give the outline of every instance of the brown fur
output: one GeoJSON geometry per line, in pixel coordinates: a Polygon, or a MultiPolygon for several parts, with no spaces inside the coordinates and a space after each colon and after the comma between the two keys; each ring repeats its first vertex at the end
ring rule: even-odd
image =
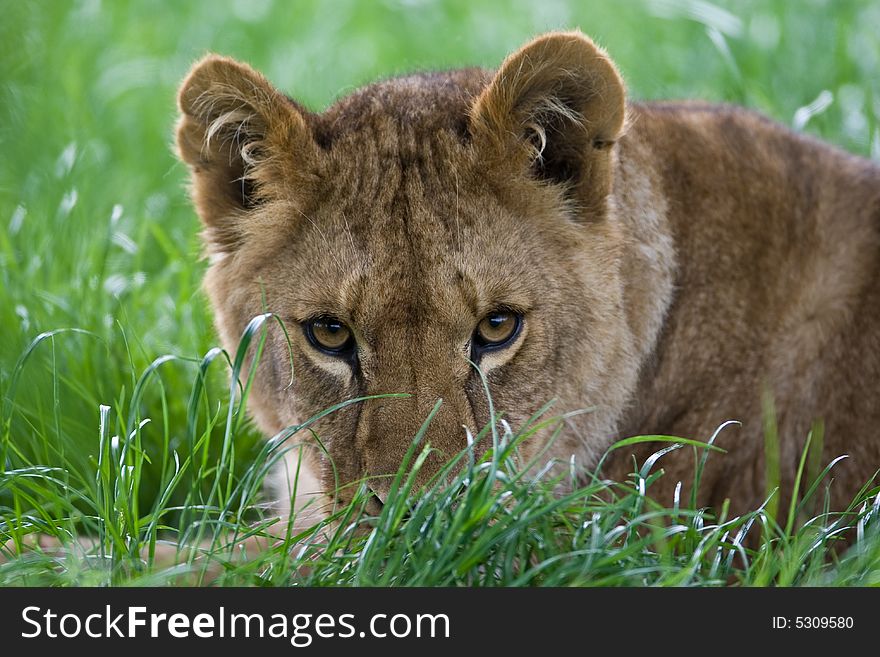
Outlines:
{"type": "MultiPolygon", "coordinates": [[[[261,429],[270,436],[344,399],[384,393],[410,393],[410,397],[361,402],[328,416],[314,427],[335,465],[316,448],[303,455],[311,489],[333,493],[335,475],[343,484],[365,477],[382,500],[407,447],[438,398],[444,400],[425,437],[436,450],[424,476],[466,445],[465,427],[476,433],[490,418],[481,382],[466,358],[473,329],[486,313],[500,306],[523,313],[523,331],[514,344],[482,359],[495,407],[516,427],[552,397],[554,414],[589,407],[594,411],[571,418],[546,455],[590,467],[616,438],[650,432],[705,439],[726,419],[743,421],[718,440],[730,453],[712,457],[701,487],[707,504],[730,498],[736,511],[756,507],[765,495],[761,398],[764,390],[772,392],[778,413],[783,491],[790,489],[802,444],[814,419],[825,421],[824,460],[846,453],[832,489],[842,504],[880,467],[880,407],[875,389],[880,375],[880,177],[877,165],[807,138],[741,108],[697,104],[627,104],[622,80],[605,52],[579,33],[555,33],[538,38],[510,56],[496,74],[473,69],[396,78],[365,87],[318,115],[288,100],[247,65],[211,55],[196,65],[180,89],[179,152],[193,171],[193,194],[213,261],[205,279],[223,344],[232,350],[247,321],[267,306],[290,327],[295,377],[291,387],[288,347],[280,331],[271,333],[250,405],[261,429]],[[299,324],[318,315],[332,315],[352,328],[359,348],[355,364],[322,354],[309,345],[299,324]]],[[[673,485],[692,476],[692,457],[682,449],[662,460],[667,473],[654,493],[669,503],[673,485]]],[[[629,449],[611,458],[610,473],[623,478],[632,466],[629,449]]],[[[548,433],[528,441],[525,456],[540,452],[548,433]]]]}

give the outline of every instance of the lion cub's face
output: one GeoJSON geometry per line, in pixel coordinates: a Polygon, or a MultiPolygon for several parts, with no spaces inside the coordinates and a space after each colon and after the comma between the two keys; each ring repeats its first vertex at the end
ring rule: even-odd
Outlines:
{"type": "Polygon", "coordinates": [[[313,428],[330,457],[314,449],[308,459],[319,470],[325,489],[366,477],[381,501],[413,438],[440,399],[425,438],[436,450],[422,473],[423,482],[446,459],[466,446],[466,428],[475,434],[490,420],[483,372],[495,407],[516,427],[552,398],[560,399],[556,412],[601,403],[605,371],[626,346],[621,343],[620,240],[607,208],[613,143],[623,122],[623,92],[619,78],[603,53],[581,35],[561,34],[541,38],[509,58],[496,76],[473,70],[395,79],[366,88],[316,116],[284,98],[250,67],[212,56],[197,65],[180,90],[179,152],[193,168],[194,194],[213,259],[206,283],[226,347],[233,348],[249,319],[267,309],[285,321],[289,338],[273,330],[258,370],[252,409],[263,430],[272,434],[350,398],[395,393],[409,395],[357,402],[323,418],[313,428]]]}

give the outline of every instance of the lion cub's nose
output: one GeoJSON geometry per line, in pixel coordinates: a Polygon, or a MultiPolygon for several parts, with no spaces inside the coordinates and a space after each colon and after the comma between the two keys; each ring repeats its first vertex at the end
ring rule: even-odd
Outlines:
{"type": "Polygon", "coordinates": [[[383,491],[377,490],[372,487],[370,489],[373,497],[377,500],[380,505],[384,505],[387,495],[387,491],[383,491]]]}
{"type": "Polygon", "coordinates": [[[386,494],[378,492],[372,487],[369,488],[371,495],[367,501],[365,509],[369,515],[379,515],[384,507],[384,503],[386,498],[386,494]]]}
{"type": "Polygon", "coordinates": [[[390,489],[390,480],[387,482],[383,480],[386,478],[378,478],[369,482],[369,490],[371,494],[371,498],[368,503],[368,507],[375,505],[380,509],[383,507],[387,500],[390,489]]]}

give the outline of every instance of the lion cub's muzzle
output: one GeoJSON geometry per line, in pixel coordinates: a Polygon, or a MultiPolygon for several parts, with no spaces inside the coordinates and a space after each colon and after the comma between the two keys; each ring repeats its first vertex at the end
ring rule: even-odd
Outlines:
{"type": "Polygon", "coordinates": [[[372,509],[380,511],[387,499],[392,485],[403,464],[408,462],[404,478],[409,475],[419,456],[427,446],[430,450],[426,458],[419,466],[414,478],[414,486],[421,489],[433,481],[440,470],[467,446],[467,435],[465,427],[474,425],[473,412],[464,391],[450,398],[430,397],[421,401],[417,397],[369,400],[362,411],[355,443],[364,478],[374,498],[367,505],[372,509]]]}

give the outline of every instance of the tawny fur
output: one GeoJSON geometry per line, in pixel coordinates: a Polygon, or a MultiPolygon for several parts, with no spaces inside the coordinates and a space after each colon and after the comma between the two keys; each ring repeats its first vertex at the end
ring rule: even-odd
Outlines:
{"type": "MultiPolygon", "coordinates": [[[[757,507],[765,494],[762,396],[773,395],[779,428],[782,491],[790,490],[803,442],[814,421],[824,421],[823,461],[849,454],[834,470],[833,503],[844,505],[880,465],[880,409],[876,390],[880,372],[880,172],[877,165],[796,133],[751,112],[732,107],[691,103],[627,104],[622,80],[606,53],[580,33],[554,33],[536,39],[508,57],[497,73],[471,69],[391,79],[365,87],[317,115],[287,99],[247,65],[211,55],[197,64],[181,86],[178,140],[180,155],[192,168],[193,194],[213,260],[205,280],[222,342],[232,350],[249,319],[267,308],[285,320],[292,338],[294,382],[283,332],[271,332],[251,399],[251,412],[268,436],[348,398],[385,393],[410,393],[410,398],[365,401],[330,415],[313,427],[331,455],[306,447],[300,492],[333,494],[335,477],[343,484],[367,477],[381,500],[414,434],[438,399],[444,400],[425,437],[436,450],[423,478],[466,445],[465,428],[475,432],[490,419],[481,382],[467,361],[469,340],[480,318],[500,305],[524,313],[523,332],[515,344],[482,360],[495,407],[516,427],[550,399],[557,399],[552,414],[590,407],[594,411],[571,418],[546,455],[590,468],[615,439],[636,434],[667,434],[706,440],[725,419],[742,421],[717,440],[729,453],[711,457],[701,485],[701,503],[719,505],[728,497],[735,511],[757,507]],[[356,368],[313,349],[299,324],[318,315],[332,315],[350,326],[359,344],[356,368]]],[[[694,464],[689,449],[664,456],[665,475],[652,493],[669,504],[675,483],[691,479],[694,464]]],[[[620,450],[609,461],[605,474],[624,478],[631,468],[633,450],[620,450]]],[[[541,451],[548,434],[537,435],[524,446],[525,457],[541,451]]],[[[292,455],[278,480],[291,477],[297,462],[292,455]]],[[[640,459],[658,447],[652,444],[635,452],[640,459]]]]}

